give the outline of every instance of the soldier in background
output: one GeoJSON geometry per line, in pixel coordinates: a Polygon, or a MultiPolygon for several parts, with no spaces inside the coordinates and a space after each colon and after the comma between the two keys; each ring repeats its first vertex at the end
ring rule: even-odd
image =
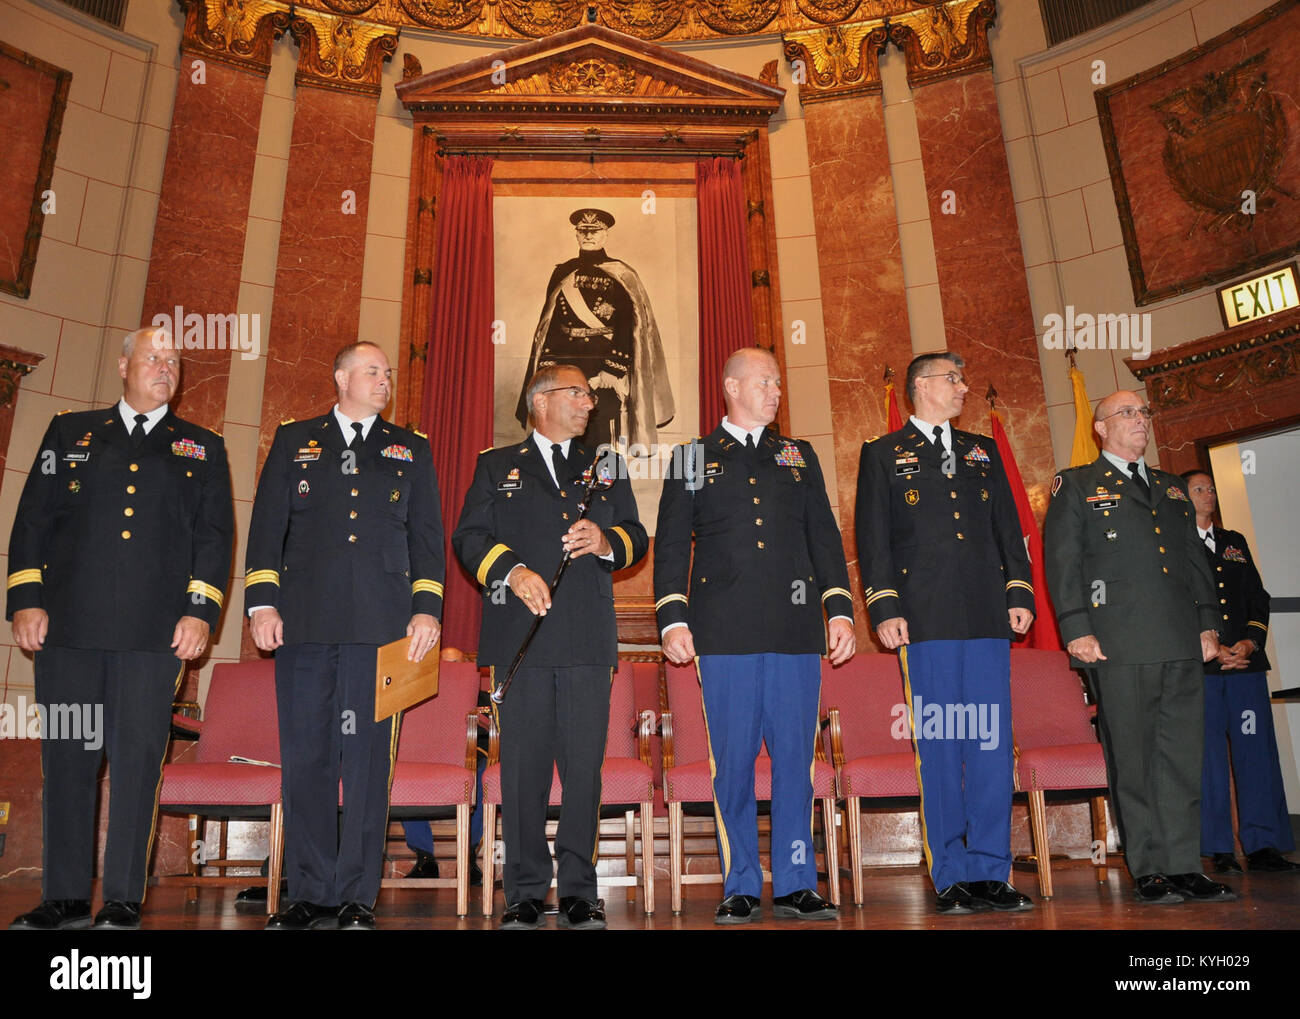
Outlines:
{"type": "Polygon", "coordinates": [[[556,266],[548,284],[545,304],[536,329],[529,361],[515,414],[521,426],[528,426],[527,383],[541,369],[563,364],[576,366],[585,375],[595,402],[582,442],[594,448],[606,444],[625,451],[629,443],[649,446],[656,440],[657,428],[667,425],[675,414],[660,337],[648,296],[636,271],[623,261],[609,257],[604,250],[608,230],[614,226],[614,217],[604,209],[584,208],[571,213],[579,247],[578,256],[556,266]]]}

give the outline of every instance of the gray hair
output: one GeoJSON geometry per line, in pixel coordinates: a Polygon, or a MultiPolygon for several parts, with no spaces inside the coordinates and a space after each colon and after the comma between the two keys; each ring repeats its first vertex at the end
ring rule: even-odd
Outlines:
{"type": "Polygon", "coordinates": [[[129,360],[132,356],[138,339],[157,334],[161,334],[166,338],[165,342],[155,342],[156,349],[169,348],[178,348],[179,344],[172,341],[169,330],[156,326],[148,326],[134,330],[123,337],[122,356],[129,360]]]}
{"type": "Polygon", "coordinates": [[[568,370],[575,371],[581,374],[586,378],[585,372],[577,366],[570,364],[556,364],[543,367],[537,370],[528,383],[525,395],[527,412],[530,419],[534,417],[534,399],[536,395],[549,388],[554,388],[561,372],[568,370]]]}
{"type": "Polygon", "coordinates": [[[916,357],[910,362],[907,370],[905,388],[907,400],[915,406],[915,381],[919,378],[924,367],[936,361],[950,361],[957,369],[964,369],[965,363],[962,357],[954,352],[942,351],[923,354],[916,357]]]}

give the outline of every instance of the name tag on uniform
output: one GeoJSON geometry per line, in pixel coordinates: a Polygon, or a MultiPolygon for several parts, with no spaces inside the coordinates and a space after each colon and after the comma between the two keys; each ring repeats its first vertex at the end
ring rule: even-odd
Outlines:
{"type": "Polygon", "coordinates": [[[90,456],[90,452],[74,452],[70,451],[65,453],[63,458],[65,462],[88,462],[90,456]]]}
{"type": "Polygon", "coordinates": [[[293,462],[313,462],[319,459],[323,451],[321,447],[312,447],[308,448],[300,448],[295,455],[293,462]]]}
{"type": "Polygon", "coordinates": [[[904,476],[919,472],[921,468],[918,457],[914,456],[904,456],[896,458],[895,463],[895,470],[896,476],[904,476]]]}
{"type": "Polygon", "coordinates": [[[704,471],[704,477],[713,477],[722,475],[724,472],[724,468],[722,464],[717,462],[706,463],[704,471]]]}
{"type": "Polygon", "coordinates": [[[522,489],[522,482],[518,468],[513,468],[502,482],[498,482],[497,491],[514,491],[522,489]]]}
{"type": "Polygon", "coordinates": [[[1093,496],[1087,497],[1087,502],[1093,510],[1115,508],[1118,504],[1121,497],[1117,494],[1107,493],[1102,493],[1093,496]]]}

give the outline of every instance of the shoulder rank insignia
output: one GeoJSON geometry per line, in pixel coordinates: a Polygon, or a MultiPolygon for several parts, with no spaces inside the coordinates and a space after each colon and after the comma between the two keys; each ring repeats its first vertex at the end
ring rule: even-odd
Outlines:
{"type": "Polygon", "coordinates": [[[1167,491],[1168,496],[1172,499],[1182,501],[1188,501],[1188,496],[1183,492],[1181,488],[1176,485],[1169,485],[1167,491]]]}
{"type": "Polygon", "coordinates": [[[412,429],[413,433],[419,437],[428,440],[428,435],[422,432],[417,429],[412,429]]]}
{"type": "Polygon", "coordinates": [[[171,448],[172,454],[199,460],[206,460],[206,452],[205,447],[188,438],[173,442],[171,448]]]}
{"type": "Polygon", "coordinates": [[[1242,551],[1233,545],[1229,545],[1222,551],[1222,558],[1228,561],[1244,564],[1247,561],[1242,551]]]}
{"type": "Polygon", "coordinates": [[[286,425],[290,423],[294,423],[296,419],[290,417],[280,421],[280,425],[286,425]]]}
{"type": "Polygon", "coordinates": [[[977,463],[990,464],[990,458],[987,452],[977,443],[964,455],[964,460],[969,463],[977,463]]]}
{"type": "Polygon", "coordinates": [[[411,462],[413,458],[410,450],[407,446],[399,444],[394,444],[384,448],[381,452],[381,456],[388,458],[407,462],[411,462]]]}
{"type": "Polygon", "coordinates": [[[775,455],[775,461],[778,465],[788,467],[806,467],[807,464],[795,442],[786,441],[775,455]]]}

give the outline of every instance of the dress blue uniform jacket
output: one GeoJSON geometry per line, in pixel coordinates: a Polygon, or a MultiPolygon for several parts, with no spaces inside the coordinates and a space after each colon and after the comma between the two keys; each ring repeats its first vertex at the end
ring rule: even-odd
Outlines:
{"type": "Polygon", "coordinates": [[[229,578],[234,527],[227,457],[222,436],[179,418],[169,410],[135,447],[115,406],[104,409],[57,415],[47,430],[20,498],[9,548],[7,619],[23,608],[44,608],[50,617],[46,646],[94,650],[170,652],[177,620],[188,614],[217,627],[229,578]]]}
{"type": "Polygon", "coordinates": [[[304,422],[284,422],[277,430],[260,478],[250,526],[246,560],[245,605],[276,607],[283,618],[285,643],[360,644],[382,645],[404,636],[411,616],[420,613],[441,617],[444,569],[443,534],[436,477],[427,438],[377,418],[359,450],[349,450],[332,412],[304,422]]]}
{"type": "Polygon", "coordinates": [[[909,421],[902,429],[864,444],[860,457],[856,525],[859,559],[867,607],[874,625],[899,616],[906,618],[910,642],[1011,637],[1008,609],[1035,609],[1031,570],[1014,501],[995,443],[986,437],[952,428],[952,463],[944,465],[944,452],[909,421]]]}
{"type": "Polygon", "coordinates": [[[1213,571],[1214,592],[1220,607],[1220,620],[1216,625],[1225,646],[1230,646],[1248,638],[1254,641],[1257,650],[1249,657],[1246,669],[1224,671],[1217,658],[1205,663],[1205,673],[1229,676],[1267,672],[1271,667],[1265,652],[1270,614],[1270,597],[1264,587],[1245,538],[1241,533],[1216,526],[1214,531],[1215,551],[1205,550],[1213,571]]]}
{"type": "Polygon", "coordinates": [[[570,442],[567,476],[558,488],[531,435],[522,442],[481,452],[452,542],[458,558],[482,587],[483,605],[478,661],[481,666],[509,666],[535,617],[505,584],[508,573],[521,563],[549,583],[563,556],[562,536],[577,520],[584,484],[583,473],[594,464],[613,483],[594,492],[587,517],[601,528],[613,551],[612,561],[588,554],[572,560],[524,661],[529,666],[617,665],[617,636],[611,573],[637,563],[648,552],[648,537],[639,519],[631,486],[621,458],[597,452],[575,439],[570,442]]]}
{"type": "Polygon", "coordinates": [[[745,446],[720,426],[707,437],[683,446],[663,487],[657,521],[654,573],[657,620],[660,631],[677,622],[688,623],[698,655],[790,654],[827,654],[825,618],[854,616],[841,536],[829,503],[819,463],[810,443],[764,432],[751,463],[745,446]]]}

